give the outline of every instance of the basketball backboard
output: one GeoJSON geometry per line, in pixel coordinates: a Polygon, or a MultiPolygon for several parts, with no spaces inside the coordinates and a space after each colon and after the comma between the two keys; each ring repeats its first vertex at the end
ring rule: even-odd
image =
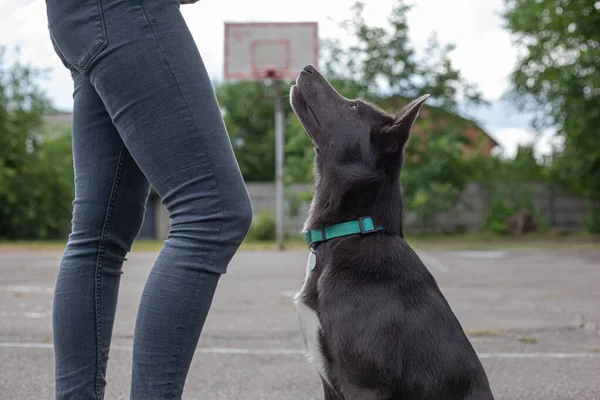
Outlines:
{"type": "Polygon", "coordinates": [[[313,22],[296,22],[292,23],[278,22],[270,22],[266,23],[225,23],[225,48],[224,75],[226,79],[247,80],[261,80],[266,78],[289,79],[294,79],[304,66],[311,64],[316,67],[318,66],[318,24],[313,22]]]}

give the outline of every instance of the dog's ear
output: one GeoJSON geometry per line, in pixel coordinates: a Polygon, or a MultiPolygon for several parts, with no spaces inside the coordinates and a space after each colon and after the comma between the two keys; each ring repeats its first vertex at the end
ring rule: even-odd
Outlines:
{"type": "Polygon", "coordinates": [[[411,102],[402,109],[397,115],[394,123],[385,129],[378,136],[379,148],[381,152],[388,153],[394,153],[403,147],[408,139],[412,127],[424,103],[430,96],[428,93],[411,102]]]}

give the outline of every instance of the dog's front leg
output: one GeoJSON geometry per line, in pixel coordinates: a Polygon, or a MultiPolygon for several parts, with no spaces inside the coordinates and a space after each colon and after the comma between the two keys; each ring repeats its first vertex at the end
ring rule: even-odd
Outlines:
{"type": "Polygon", "coordinates": [[[321,378],[322,381],[324,393],[324,400],[345,400],[344,398],[339,395],[333,390],[329,384],[322,379],[321,378]]]}

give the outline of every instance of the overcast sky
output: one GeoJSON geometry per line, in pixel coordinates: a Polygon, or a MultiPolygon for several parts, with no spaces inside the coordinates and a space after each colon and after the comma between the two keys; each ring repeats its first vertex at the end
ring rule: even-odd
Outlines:
{"type": "MultiPolygon", "coordinates": [[[[466,116],[472,117],[502,145],[507,155],[513,155],[517,144],[531,142],[535,136],[528,128],[529,116],[522,115],[499,100],[509,87],[508,76],[515,64],[517,52],[509,34],[502,28],[502,21],[498,14],[502,8],[503,0],[419,0],[409,14],[410,38],[418,49],[422,49],[432,32],[437,31],[440,42],[456,44],[456,49],[452,54],[453,62],[471,82],[478,84],[486,98],[492,102],[492,107],[465,110],[466,116]]],[[[223,22],[228,21],[318,21],[320,38],[342,36],[342,32],[333,21],[340,21],[349,16],[349,9],[354,0],[305,0],[294,2],[275,0],[202,0],[196,4],[182,6],[182,11],[195,39],[211,76],[217,79],[222,78],[223,62],[223,22]]],[[[19,44],[22,50],[22,59],[36,66],[52,69],[43,85],[59,110],[70,110],[72,106],[72,82],[69,74],[55,55],[48,37],[45,4],[45,0],[0,0],[0,44],[11,48],[19,44]]],[[[395,0],[367,1],[365,16],[369,23],[383,25],[395,0]]],[[[549,152],[552,136],[549,132],[539,138],[537,146],[540,152],[549,152]]]]}

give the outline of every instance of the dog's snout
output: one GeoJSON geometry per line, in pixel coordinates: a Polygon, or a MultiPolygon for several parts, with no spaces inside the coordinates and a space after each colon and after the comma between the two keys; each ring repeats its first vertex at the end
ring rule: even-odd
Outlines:
{"type": "Polygon", "coordinates": [[[305,72],[310,73],[312,74],[315,70],[313,66],[312,65],[308,65],[303,68],[303,69],[305,72]]]}

